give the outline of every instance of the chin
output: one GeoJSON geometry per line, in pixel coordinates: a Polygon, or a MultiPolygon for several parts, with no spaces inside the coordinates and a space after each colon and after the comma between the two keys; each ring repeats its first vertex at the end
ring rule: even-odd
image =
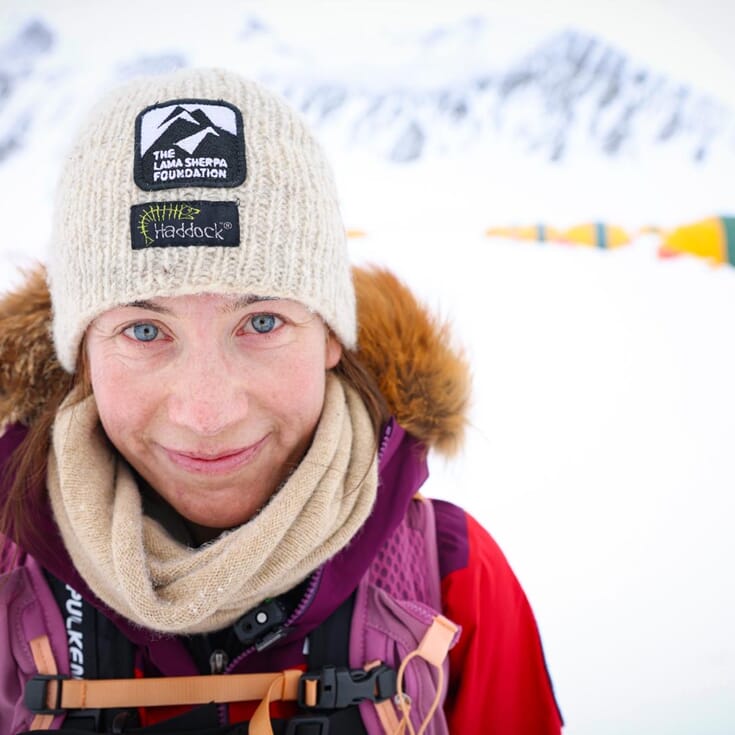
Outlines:
{"type": "MultiPolygon", "coordinates": [[[[251,519],[265,503],[236,504],[225,497],[214,498],[210,497],[195,505],[186,502],[182,503],[169,502],[177,513],[189,522],[203,526],[223,530],[239,526],[251,519]]],[[[211,493],[216,496],[216,489],[211,493]]]]}

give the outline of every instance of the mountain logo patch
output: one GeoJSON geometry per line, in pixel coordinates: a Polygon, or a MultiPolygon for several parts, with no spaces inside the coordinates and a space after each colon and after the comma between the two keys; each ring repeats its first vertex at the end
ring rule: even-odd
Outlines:
{"type": "Polygon", "coordinates": [[[232,187],[241,185],[246,179],[246,162],[242,115],[236,107],[224,101],[185,99],[168,101],[145,108],[136,118],[134,177],[136,185],[143,190],[152,190],[188,187],[232,187]]]}

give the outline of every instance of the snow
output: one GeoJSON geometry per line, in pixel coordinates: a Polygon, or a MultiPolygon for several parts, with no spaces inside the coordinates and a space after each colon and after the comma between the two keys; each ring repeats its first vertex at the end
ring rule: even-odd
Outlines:
{"type": "Polygon", "coordinates": [[[461,502],[493,532],[516,570],[537,613],[556,690],[571,733],[726,733],[732,728],[733,644],[729,629],[735,607],[735,592],[728,578],[728,561],[733,558],[730,442],[735,430],[735,394],[730,386],[735,354],[723,326],[735,306],[735,273],[688,261],[663,263],[653,258],[653,238],[642,238],[627,250],[604,252],[560,246],[484,240],[475,233],[402,233],[358,244],[362,257],[387,263],[450,316],[469,351],[475,377],[475,403],[465,451],[457,462],[434,461],[428,493],[461,502]]]}
{"type": "MultiPolygon", "coordinates": [[[[600,218],[635,230],[646,224],[668,226],[717,213],[735,212],[731,141],[721,140],[719,154],[698,166],[677,146],[651,146],[639,135],[626,155],[606,158],[580,134],[562,165],[552,165],[500,130],[477,147],[444,129],[451,151],[432,150],[413,164],[393,165],[328,118],[318,129],[334,163],[347,226],[368,233],[349,242],[353,261],[384,263],[407,281],[426,303],[450,320],[472,363],[475,391],[467,442],[461,456],[451,461],[434,458],[427,493],[462,503],[491,531],[507,555],[534,606],[568,734],[724,735],[735,731],[735,591],[730,566],[735,555],[732,447],[735,434],[735,350],[731,336],[735,302],[735,269],[686,258],[662,260],[656,256],[658,235],[637,235],[632,245],[615,251],[487,238],[482,234],[489,225],[544,223],[561,226],[600,218]]],[[[15,268],[46,257],[55,177],[64,147],[95,98],[113,83],[149,70],[217,63],[299,91],[310,80],[351,85],[371,93],[401,85],[414,91],[454,82],[485,58],[476,18],[488,17],[492,41],[486,70],[500,70],[575,17],[568,1],[560,17],[499,10],[497,2],[422,3],[420,17],[411,2],[338,4],[321,1],[296,12],[293,3],[211,2],[212,12],[194,17],[193,4],[131,0],[122,7],[98,3],[32,0],[4,3],[0,10],[0,45],[35,14],[56,32],[52,52],[15,64],[19,92],[0,106],[0,140],[11,123],[28,119],[17,152],[0,161],[1,216],[8,225],[0,251],[0,292],[20,280],[15,268]]],[[[627,51],[689,85],[700,79],[694,63],[686,69],[636,30],[627,51]]],[[[728,103],[733,79],[720,69],[728,84],[717,87],[717,75],[707,74],[706,92],[728,103]]],[[[695,47],[691,7],[687,56],[712,62],[715,46],[695,47]]],[[[624,44],[624,30],[608,8],[611,40],[624,44]]],[[[527,105],[512,111],[523,121],[543,111],[527,105]]],[[[579,12],[583,27],[590,28],[590,11],[579,12]]],[[[441,119],[423,120],[434,135],[441,119]]]]}

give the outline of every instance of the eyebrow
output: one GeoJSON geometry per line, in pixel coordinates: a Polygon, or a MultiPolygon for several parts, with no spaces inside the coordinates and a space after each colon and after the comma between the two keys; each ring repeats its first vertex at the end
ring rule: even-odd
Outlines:
{"type": "Polygon", "coordinates": [[[128,307],[139,308],[148,310],[163,314],[171,314],[171,311],[165,307],[157,305],[148,300],[139,300],[123,304],[123,307],[128,307]]]}
{"type": "MultiPolygon", "coordinates": [[[[245,308],[257,302],[280,300],[279,297],[269,296],[258,296],[251,294],[237,298],[234,302],[226,304],[220,311],[227,314],[233,313],[245,308]]],[[[166,307],[158,305],[149,300],[137,300],[123,305],[126,307],[131,307],[144,309],[166,315],[172,315],[171,310],[166,307]]]]}
{"type": "Polygon", "coordinates": [[[258,296],[250,294],[240,297],[233,302],[224,306],[221,311],[228,314],[238,311],[251,305],[254,303],[265,301],[272,301],[279,300],[279,297],[267,296],[258,296]]]}

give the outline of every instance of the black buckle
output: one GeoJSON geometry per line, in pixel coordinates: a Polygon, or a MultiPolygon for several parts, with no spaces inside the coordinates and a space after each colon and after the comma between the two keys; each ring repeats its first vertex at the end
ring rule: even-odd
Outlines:
{"type": "Polygon", "coordinates": [[[283,735],[300,735],[299,728],[303,726],[316,725],[320,726],[318,733],[309,733],[309,735],[329,735],[329,718],[324,716],[302,717],[297,716],[290,719],[287,724],[286,728],[283,735]]]}
{"type": "Polygon", "coordinates": [[[43,714],[58,715],[67,712],[61,707],[62,687],[60,683],[57,687],[55,707],[48,709],[48,681],[56,681],[60,682],[70,678],[65,675],[53,675],[39,674],[30,679],[26,684],[24,699],[25,706],[34,714],[43,714]]]}
{"type": "Polygon", "coordinates": [[[298,691],[298,703],[300,707],[308,709],[339,709],[367,700],[379,702],[392,697],[396,694],[396,671],[384,665],[380,665],[368,671],[361,669],[350,669],[343,667],[325,666],[319,671],[306,673],[300,677],[298,691]],[[317,681],[317,700],[315,704],[307,705],[304,700],[307,681],[317,681]]]}

